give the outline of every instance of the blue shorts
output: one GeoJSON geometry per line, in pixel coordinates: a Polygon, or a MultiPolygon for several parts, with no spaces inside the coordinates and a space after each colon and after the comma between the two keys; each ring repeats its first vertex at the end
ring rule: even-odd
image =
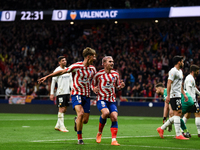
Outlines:
{"type": "Polygon", "coordinates": [[[75,110],[75,106],[77,105],[81,105],[83,108],[85,113],[90,113],[90,97],[88,97],[80,95],[71,95],[73,109],[75,110]]]}
{"type": "Polygon", "coordinates": [[[97,107],[100,112],[102,112],[100,111],[104,108],[108,108],[108,109],[110,113],[110,114],[115,111],[116,112],[118,112],[116,104],[116,102],[110,102],[103,100],[98,100],[97,103],[97,107]]]}

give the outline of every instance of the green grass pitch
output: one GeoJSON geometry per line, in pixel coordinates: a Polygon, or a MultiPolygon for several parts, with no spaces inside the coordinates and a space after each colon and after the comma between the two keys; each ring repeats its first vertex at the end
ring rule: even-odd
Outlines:
{"type": "Polygon", "coordinates": [[[138,117],[118,116],[118,126],[119,126],[117,138],[118,142],[122,145],[118,146],[111,146],[111,136],[110,127],[111,123],[109,119],[108,119],[103,131],[102,140],[100,144],[95,142],[95,138],[98,130],[99,116],[91,115],[88,124],[83,126],[83,135],[84,145],[77,145],[77,137],[76,133],[73,128],[75,123],[73,121],[74,115],[65,115],[65,124],[70,133],[65,133],[54,130],[55,125],[57,120],[57,115],[47,114],[10,114],[0,113],[0,150],[75,150],[113,150],[111,149],[119,150],[117,149],[126,150],[148,150],[158,150],[162,149],[171,150],[195,150],[200,149],[200,138],[197,137],[197,130],[195,124],[194,118],[188,120],[187,125],[189,130],[193,137],[186,141],[182,140],[177,140],[173,138],[175,134],[173,125],[173,131],[169,132],[165,130],[164,134],[165,138],[161,139],[157,133],[156,128],[162,125],[162,117],[138,117]]]}

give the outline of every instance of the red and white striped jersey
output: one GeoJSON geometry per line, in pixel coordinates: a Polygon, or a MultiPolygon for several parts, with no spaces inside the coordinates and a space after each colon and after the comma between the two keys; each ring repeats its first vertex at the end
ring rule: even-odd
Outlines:
{"type": "Polygon", "coordinates": [[[92,91],[96,85],[97,87],[98,85],[99,91],[97,96],[97,100],[105,100],[110,102],[114,102],[116,101],[115,98],[116,97],[115,92],[115,87],[119,88],[121,87],[120,78],[118,72],[117,72],[113,70],[112,69],[110,73],[106,73],[104,69],[103,69],[96,73],[92,81],[92,87],[91,85],[92,91]]]}
{"type": "Polygon", "coordinates": [[[72,72],[73,83],[72,92],[71,90],[71,95],[76,95],[76,94],[85,96],[90,97],[90,89],[91,81],[93,77],[96,73],[97,72],[95,67],[91,65],[89,67],[85,67],[83,64],[83,62],[78,62],[73,64],[66,69],[68,73],[69,72],[72,72]]]}

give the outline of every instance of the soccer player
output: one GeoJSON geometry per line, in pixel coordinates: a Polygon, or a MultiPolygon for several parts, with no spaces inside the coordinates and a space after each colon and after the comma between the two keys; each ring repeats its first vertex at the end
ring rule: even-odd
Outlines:
{"type": "Polygon", "coordinates": [[[125,85],[123,81],[121,82],[120,83],[120,78],[118,73],[116,71],[112,70],[114,65],[113,57],[109,56],[105,56],[102,60],[102,64],[104,67],[104,69],[100,70],[101,71],[97,72],[92,81],[92,89],[97,96],[97,107],[101,113],[101,115],[99,121],[99,129],[96,138],[96,142],[99,143],[101,142],[101,138],[103,129],[108,117],[110,117],[112,123],[110,128],[112,136],[112,140],[111,145],[117,145],[115,146],[121,145],[117,142],[116,138],[118,130],[118,124],[117,119],[118,113],[117,108],[115,102],[116,102],[115,97],[115,87],[119,89],[124,88],[125,85]]]}
{"type": "MultiPolygon", "coordinates": [[[[173,111],[171,106],[170,103],[166,103],[166,101],[165,101],[167,96],[167,90],[162,83],[158,83],[155,87],[156,87],[156,92],[158,95],[162,95],[164,99],[165,103],[164,105],[163,118],[163,126],[162,124],[161,129],[165,130],[168,126],[171,126],[174,118],[170,119],[171,120],[166,121],[168,112],[169,112],[169,118],[173,117],[173,111]]],[[[188,100],[189,101],[185,102],[185,99],[182,93],[181,96],[182,110],[182,114],[188,113],[187,112],[193,107],[194,103],[192,97],[188,94],[190,93],[185,92],[188,98],[188,100]]],[[[186,126],[185,125],[184,121],[181,118],[180,122],[181,120],[181,128],[184,132],[183,133],[184,136],[188,138],[191,137],[190,133],[188,131],[186,126]]],[[[172,130],[168,130],[169,132],[172,130]]],[[[163,138],[162,136],[161,138],[163,138]]]]}
{"type": "MultiPolygon", "coordinates": [[[[54,90],[56,82],[57,84],[57,88],[56,97],[57,95],[56,99],[58,110],[58,119],[56,124],[55,129],[56,130],[63,132],[69,132],[69,130],[67,130],[64,124],[64,115],[66,111],[68,106],[69,106],[70,96],[70,89],[72,88],[73,84],[72,77],[71,73],[66,73],[68,74],[65,74],[58,76],[52,78],[51,86],[50,97],[51,100],[54,100],[54,90]]],[[[59,70],[63,70],[67,68],[65,67],[67,63],[66,58],[63,56],[59,56],[58,60],[59,66],[53,71],[55,72],[59,70]]]]}
{"type": "Polygon", "coordinates": [[[188,121],[186,120],[190,118],[191,113],[194,113],[195,115],[195,122],[197,129],[198,133],[198,137],[200,137],[200,114],[198,101],[196,99],[196,94],[200,95],[200,93],[198,89],[197,90],[195,80],[194,78],[199,74],[199,70],[200,68],[196,65],[191,65],[190,68],[190,74],[188,75],[187,76],[184,82],[184,88],[192,97],[195,105],[193,107],[189,112],[190,113],[185,114],[183,118],[183,119],[185,123],[188,121]]]}
{"type": "MultiPolygon", "coordinates": [[[[183,74],[182,69],[184,65],[183,58],[182,56],[174,56],[173,60],[174,66],[169,72],[168,80],[167,85],[167,93],[166,102],[171,104],[174,116],[169,119],[170,120],[174,120],[174,123],[176,135],[176,139],[184,140],[188,140],[190,138],[186,138],[181,134],[180,129],[180,117],[182,113],[181,97],[181,93],[182,93],[185,99],[185,101],[188,101],[188,98],[185,93],[182,86],[183,74]]],[[[164,131],[160,126],[157,130],[161,138],[163,138],[163,135],[164,131]]]]}
{"type": "Polygon", "coordinates": [[[73,64],[66,69],[64,70],[60,70],[52,73],[38,80],[39,82],[40,83],[44,81],[49,77],[51,77],[61,75],[67,73],[72,72],[73,82],[73,87],[71,93],[72,105],[74,110],[76,111],[77,117],[75,120],[75,130],[77,131],[78,143],[79,144],[84,144],[83,140],[82,139],[82,130],[83,124],[87,123],[89,119],[90,109],[90,84],[93,77],[96,73],[96,69],[92,64],[94,63],[92,62],[96,60],[96,51],[93,49],[88,47],[83,50],[83,54],[84,60],[83,62],[78,62],[73,64]]]}

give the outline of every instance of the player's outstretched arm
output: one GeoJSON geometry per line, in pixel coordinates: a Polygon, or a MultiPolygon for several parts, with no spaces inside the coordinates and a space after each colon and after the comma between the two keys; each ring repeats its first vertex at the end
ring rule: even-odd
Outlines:
{"type": "Polygon", "coordinates": [[[54,72],[42,78],[38,79],[38,82],[39,84],[45,81],[47,78],[61,75],[67,73],[67,70],[60,70],[55,72],[54,72]]]}

